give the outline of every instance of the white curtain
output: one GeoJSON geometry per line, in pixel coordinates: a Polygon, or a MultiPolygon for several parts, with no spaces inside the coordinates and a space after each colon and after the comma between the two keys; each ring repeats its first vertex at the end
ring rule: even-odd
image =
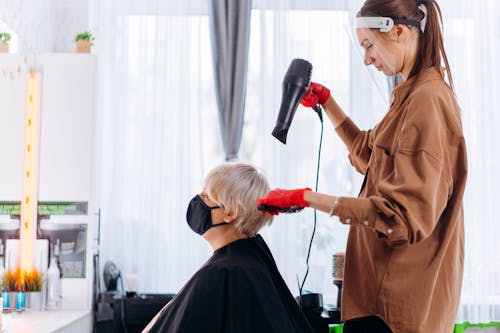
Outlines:
{"type": "MultiPolygon", "coordinates": [[[[142,6],[132,2],[92,0],[92,26],[98,37],[96,44],[99,59],[98,136],[99,190],[97,194],[102,211],[102,233],[101,262],[112,258],[125,272],[139,275],[139,292],[175,292],[211,254],[209,246],[186,226],[184,214],[189,198],[201,189],[205,172],[224,160],[219,134],[209,36],[207,1],[172,2],[150,1],[142,6]]],[[[253,0],[246,108],[240,159],[261,167],[274,187],[314,187],[320,130],[319,118],[310,110],[299,106],[285,147],[271,136],[280,103],[282,78],[292,58],[305,58],[313,64],[313,80],[327,85],[341,105],[361,128],[371,128],[387,111],[388,91],[384,77],[364,67],[359,43],[352,36],[353,18],[363,1],[310,1],[305,5],[298,1],[273,1],[253,0]]],[[[487,322],[500,320],[500,242],[495,240],[500,231],[493,214],[493,207],[500,183],[495,167],[500,162],[495,144],[500,143],[493,130],[500,127],[498,93],[500,72],[497,62],[500,41],[495,34],[500,7],[497,0],[486,0],[479,3],[462,0],[440,0],[445,20],[445,41],[463,114],[463,121],[469,156],[469,179],[465,199],[466,221],[466,265],[459,321],[487,322]]],[[[281,271],[294,295],[298,295],[297,278],[301,281],[306,271],[305,259],[313,224],[313,212],[309,210],[298,214],[277,216],[272,226],[261,232],[269,244],[281,271]]],[[[311,255],[309,276],[304,289],[323,293],[326,303],[335,303],[336,289],[332,283],[332,254],[345,248],[347,228],[320,212],[311,255]]],[[[357,195],[362,178],[349,165],[345,148],[325,118],[323,150],[319,179],[319,191],[343,195],[357,195]]]]}
{"type": "Polygon", "coordinates": [[[173,2],[155,1],[141,2],[116,0],[116,1],[92,1],[92,27],[97,37],[95,43],[98,65],[97,146],[98,184],[97,199],[101,210],[101,266],[107,260],[113,260],[121,269],[123,274],[137,274],[139,292],[176,292],[210,255],[209,245],[188,228],[185,219],[185,210],[191,197],[202,190],[204,176],[209,169],[224,160],[219,137],[210,44],[208,12],[205,1],[183,1],[173,2]]]}
{"type": "Polygon", "coordinates": [[[500,194],[500,176],[497,169],[500,162],[498,128],[500,128],[500,101],[499,97],[500,85],[500,68],[498,61],[500,54],[500,40],[498,36],[498,18],[500,14],[500,2],[496,0],[473,2],[463,0],[455,1],[442,1],[442,8],[445,18],[445,41],[452,68],[457,96],[462,109],[463,123],[468,151],[469,173],[464,202],[465,214],[466,248],[464,283],[458,321],[481,322],[500,321],[500,243],[497,238],[500,233],[500,225],[497,220],[496,201],[500,194]]]}

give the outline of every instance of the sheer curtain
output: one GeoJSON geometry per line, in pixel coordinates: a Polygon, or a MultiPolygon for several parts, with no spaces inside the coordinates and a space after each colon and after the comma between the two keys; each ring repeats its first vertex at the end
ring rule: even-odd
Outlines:
{"type": "Polygon", "coordinates": [[[101,266],[107,260],[114,260],[125,274],[137,274],[139,292],[176,292],[212,253],[208,244],[188,228],[185,219],[185,211],[190,198],[201,191],[205,172],[225,159],[219,137],[210,43],[207,1],[191,1],[165,2],[160,0],[144,2],[116,1],[92,1],[92,27],[97,37],[95,45],[98,58],[97,139],[98,190],[96,194],[101,210],[101,266]]]}
{"type": "Polygon", "coordinates": [[[466,248],[464,282],[458,321],[481,322],[500,321],[500,243],[497,238],[500,233],[500,225],[497,220],[496,199],[500,193],[500,177],[498,173],[498,166],[500,162],[498,130],[500,126],[500,102],[498,94],[500,87],[500,68],[498,61],[500,54],[500,41],[498,37],[498,17],[500,13],[500,2],[493,0],[482,1],[478,3],[463,0],[455,1],[442,1],[442,8],[445,18],[445,41],[452,68],[457,96],[462,109],[463,123],[468,149],[469,173],[464,202],[465,214],[466,248]]]}
{"type": "MultiPolygon", "coordinates": [[[[225,160],[219,134],[210,44],[207,1],[172,2],[148,1],[147,5],[129,1],[93,1],[91,22],[97,36],[96,49],[99,59],[97,139],[98,144],[99,188],[97,195],[102,211],[101,261],[114,259],[124,272],[138,274],[140,292],[175,292],[211,254],[209,246],[186,226],[184,214],[189,198],[201,188],[205,172],[225,160]]],[[[313,65],[313,79],[328,86],[344,109],[361,128],[370,128],[385,114],[389,98],[385,77],[364,67],[360,48],[352,33],[354,16],[362,1],[277,1],[253,0],[246,103],[240,159],[255,164],[265,172],[273,187],[314,187],[320,130],[319,118],[312,111],[299,107],[285,147],[271,136],[281,97],[281,80],[291,60],[298,57],[309,60],[313,65]]],[[[457,95],[461,106],[469,156],[469,177],[465,200],[466,226],[466,260],[462,301],[458,321],[485,322],[500,321],[500,242],[495,240],[500,231],[494,215],[494,200],[499,195],[500,179],[495,167],[500,163],[496,146],[499,141],[493,130],[500,127],[499,110],[499,41],[496,34],[496,18],[500,13],[498,0],[486,0],[479,3],[462,0],[440,0],[445,20],[445,41],[454,76],[457,95]]],[[[301,281],[306,271],[305,258],[313,224],[313,212],[309,210],[299,214],[279,215],[262,233],[269,244],[279,267],[293,294],[298,295],[297,278],[301,281]]],[[[345,248],[347,228],[320,212],[310,260],[310,270],[305,289],[324,293],[326,303],[335,303],[336,289],[332,283],[332,254],[345,248]]],[[[319,177],[319,191],[345,195],[357,195],[362,178],[349,165],[345,148],[325,118],[323,151],[319,177]]]]}

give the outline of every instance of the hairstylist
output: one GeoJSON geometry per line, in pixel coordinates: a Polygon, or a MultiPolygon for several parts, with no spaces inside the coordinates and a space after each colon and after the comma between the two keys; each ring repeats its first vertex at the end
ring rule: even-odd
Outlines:
{"type": "Polygon", "coordinates": [[[399,74],[403,80],[393,90],[389,111],[372,130],[362,131],[344,113],[324,86],[313,82],[301,104],[311,107],[320,103],[348,149],[350,162],[365,177],[359,196],[355,198],[322,194],[305,189],[291,190],[275,189],[265,197],[258,200],[256,204],[285,208],[294,206],[311,207],[338,217],[343,224],[350,226],[347,245],[342,302],[342,317],[345,322],[344,332],[451,333],[459,306],[464,260],[464,228],[462,203],[467,173],[466,149],[462,130],[460,110],[454,94],[451,72],[443,45],[441,12],[435,0],[367,0],[357,15],[357,37],[365,53],[364,65],[372,65],[388,76],[399,74]]]}

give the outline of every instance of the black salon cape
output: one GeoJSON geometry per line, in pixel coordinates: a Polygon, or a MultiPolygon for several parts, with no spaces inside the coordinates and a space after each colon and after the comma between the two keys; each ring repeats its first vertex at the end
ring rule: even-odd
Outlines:
{"type": "Polygon", "coordinates": [[[236,241],[214,252],[212,256],[185,285],[172,301],[161,310],[157,320],[149,332],[180,332],[184,333],[229,332],[241,333],[248,332],[278,332],[282,333],[303,332],[314,332],[289,290],[278,270],[272,254],[261,236],[257,235],[253,237],[236,241]]]}

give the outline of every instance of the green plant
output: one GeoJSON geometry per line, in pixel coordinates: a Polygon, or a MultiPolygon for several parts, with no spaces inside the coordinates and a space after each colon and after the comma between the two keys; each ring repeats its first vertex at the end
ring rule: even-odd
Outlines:
{"type": "Polygon", "coordinates": [[[80,33],[76,35],[75,40],[75,42],[81,40],[88,41],[92,41],[96,39],[90,31],[86,31],[81,33],[80,33]]]}
{"type": "Polygon", "coordinates": [[[11,35],[9,33],[5,32],[0,32],[0,41],[4,41],[7,42],[11,40],[11,35]]]}
{"type": "Polygon", "coordinates": [[[31,272],[24,272],[24,278],[23,276],[24,284],[24,288],[26,292],[36,292],[41,291],[43,282],[43,273],[39,272],[35,267],[31,272]]]}
{"type": "Polygon", "coordinates": [[[18,279],[17,275],[17,271],[15,272],[9,269],[4,273],[3,280],[3,285],[6,292],[12,292],[17,291],[18,279]]]}

